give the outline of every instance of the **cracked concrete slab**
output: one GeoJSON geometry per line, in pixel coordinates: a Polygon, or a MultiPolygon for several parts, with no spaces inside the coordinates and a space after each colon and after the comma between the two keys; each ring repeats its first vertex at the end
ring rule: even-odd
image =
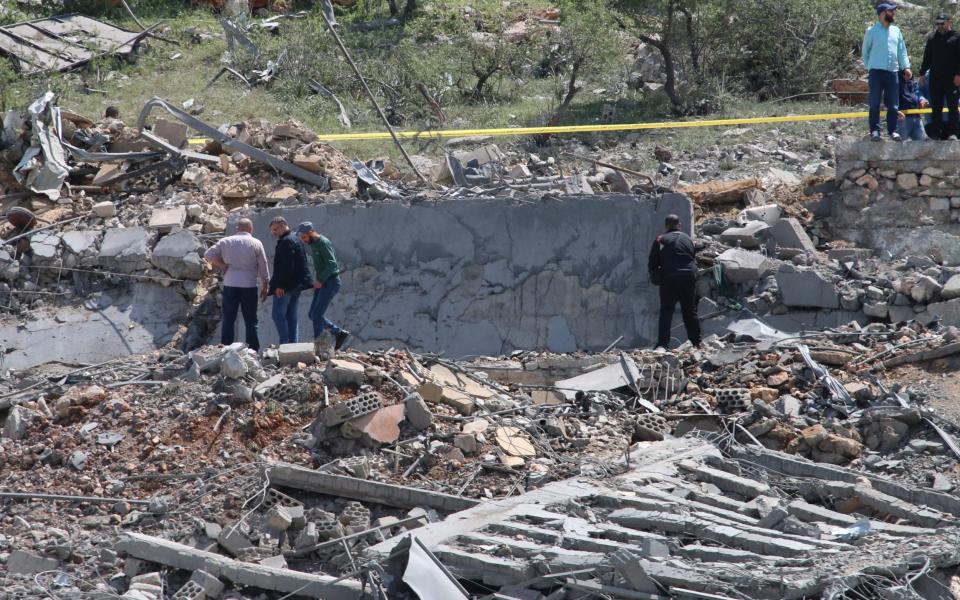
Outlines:
{"type": "MultiPolygon", "coordinates": [[[[272,208],[252,215],[257,238],[269,240],[268,221],[280,214],[293,224],[310,219],[332,240],[344,271],[342,288],[327,316],[353,331],[353,348],[408,347],[412,349],[444,352],[449,356],[508,353],[515,349],[546,349],[557,352],[603,348],[623,334],[625,345],[638,346],[650,343],[655,332],[658,302],[657,291],[647,280],[646,263],[649,249],[667,214],[676,212],[684,223],[691,223],[692,205],[686,196],[637,197],[623,194],[552,198],[527,202],[499,199],[454,200],[405,206],[400,204],[346,204],[272,208]]],[[[261,343],[275,343],[276,331],[271,327],[263,327],[261,343]]],[[[270,302],[261,306],[261,322],[270,323],[270,302]]],[[[301,300],[301,319],[307,323],[309,299],[301,300]]],[[[268,258],[272,259],[273,244],[267,244],[268,258]]]]}
{"type": "Polygon", "coordinates": [[[164,345],[172,339],[187,312],[188,302],[176,289],[153,284],[138,284],[131,287],[128,292],[111,299],[109,306],[98,310],[79,308],[60,309],[55,313],[40,315],[22,328],[16,323],[0,324],[0,343],[8,352],[2,361],[5,368],[24,369],[55,361],[71,364],[93,364],[120,357],[151,351],[164,345]],[[76,344],[77,340],[84,340],[84,344],[76,344]]]}

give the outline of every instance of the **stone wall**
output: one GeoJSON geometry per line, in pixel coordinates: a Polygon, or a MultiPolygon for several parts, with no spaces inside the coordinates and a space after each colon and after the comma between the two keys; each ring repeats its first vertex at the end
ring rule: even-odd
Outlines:
{"type": "MultiPolygon", "coordinates": [[[[646,263],[649,249],[667,214],[678,213],[685,224],[691,223],[692,207],[686,195],[670,194],[658,197],[603,195],[526,200],[464,199],[406,205],[394,203],[350,203],[271,209],[252,214],[257,238],[265,241],[271,265],[274,245],[267,226],[273,217],[281,214],[293,225],[308,219],[332,240],[344,269],[342,290],[328,315],[354,333],[353,348],[370,348],[396,346],[457,356],[506,353],[516,349],[547,349],[560,352],[602,349],[622,335],[625,345],[637,346],[653,342],[658,301],[656,288],[648,284],[646,263]]],[[[261,344],[277,343],[268,301],[261,306],[261,344]]],[[[310,339],[309,292],[301,298],[301,339],[310,339]]]]}
{"type": "Polygon", "coordinates": [[[960,142],[927,141],[923,142],[881,143],[862,140],[842,142],[837,145],[837,180],[841,193],[826,224],[829,234],[879,251],[881,256],[898,257],[913,255],[927,255],[943,265],[960,265],[960,142]]]}

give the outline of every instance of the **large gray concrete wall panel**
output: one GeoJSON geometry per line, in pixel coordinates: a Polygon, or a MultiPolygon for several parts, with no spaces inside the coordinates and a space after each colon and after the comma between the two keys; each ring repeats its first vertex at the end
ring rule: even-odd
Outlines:
{"type": "MultiPolygon", "coordinates": [[[[281,214],[294,226],[307,219],[332,240],[343,269],[343,287],[327,316],[354,333],[353,347],[365,349],[395,346],[456,356],[507,353],[516,349],[546,349],[559,352],[602,349],[622,334],[629,345],[649,344],[654,334],[658,293],[648,282],[646,263],[648,251],[667,214],[678,213],[685,224],[691,223],[692,205],[684,195],[670,194],[658,197],[615,195],[566,197],[524,201],[499,199],[459,200],[411,204],[342,204],[270,209],[253,214],[256,236],[265,242],[272,266],[274,243],[268,229],[271,218],[281,214]]],[[[277,343],[268,300],[260,309],[262,343],[277,343]]],[[[301,296],[300,340],[312,338],[307,314],[311,291],[301,296]]]]}

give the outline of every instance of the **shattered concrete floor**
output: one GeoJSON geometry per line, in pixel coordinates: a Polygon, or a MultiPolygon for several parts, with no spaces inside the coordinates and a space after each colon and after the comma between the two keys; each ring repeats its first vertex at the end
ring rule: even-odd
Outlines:
{"type": "MultiPolygon", "coordinates": [[[[838,362],[842,350],[864,343],[873,356],[904,331],[848,328],[779,344],[775,353],[742,336],[711,337],[703,350],[567,355],[527,353],[508,358],[456,362],[401,352],[340,354],[316,363],[312,344],[285,346],[259,357],[242,347],[205,347],[191,353],[157,352],[82,369],[51,365],[18,374],[0,400],[8,408],[0,445],[3,579],[1,598],[283,598],[426,598],[424,590],[445,586],[466,597],[533,598],[949,598],[959,582],[960,503],[951,492],[957,484],[956,428],[916,386],[892,391],[869,372],[817,362],[838,362]]],[[[931,349],[941,348],[937,331],[917,332],[931,349]]]]}

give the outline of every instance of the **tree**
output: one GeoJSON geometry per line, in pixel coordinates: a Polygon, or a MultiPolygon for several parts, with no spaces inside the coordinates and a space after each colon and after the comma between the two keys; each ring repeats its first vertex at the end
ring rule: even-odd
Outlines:
{"type": "Polygon", "coordinates": [[[663,59],[665,74],[664,90],[671,102],[673,111],[678,114],[686,112],[687,104],[685,94],[680,90],[681,62],[684,58],[688,61],[689,78],[702,75],[701,46],[697,15],[703,0],[614,0],[620,13],[619,23],[645,43],[657,49],[663,59]],[[624,22],[624,18],[632,21],[632,28],[624,22]]]}

